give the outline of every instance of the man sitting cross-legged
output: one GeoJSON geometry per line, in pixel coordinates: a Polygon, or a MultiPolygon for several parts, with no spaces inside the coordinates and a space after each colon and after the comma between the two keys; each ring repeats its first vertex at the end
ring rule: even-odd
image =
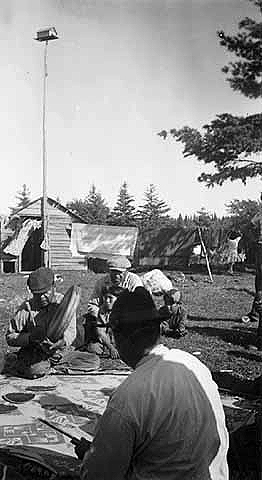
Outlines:
{"type": "MultiPolygon", "coordinates": [[[[48,373],[52,363],[57,363],[61,358],[61,353],[73,344],[76,337],[76,310],[70,315],[62,317],[60,322],[59,316],[55,317],[61,303],[64,297],[61,293],[57,293],[55,289],[54,274],[52,270],[44,267],[40,267],[29,275],[27,284],[32,294],[32,298],[22,303],[13,317],[10,321],[6,335],[7,344],[12,347],[21,347],[17,354],[17,359],[12,368],[14,374],[29,378],[35,378],[40,377],[48,373]],[[56,317],[56,324],[51,325],[56,317]]],[[[77,306],[79,300],[77,297],[75,306],[77,306]]]]}

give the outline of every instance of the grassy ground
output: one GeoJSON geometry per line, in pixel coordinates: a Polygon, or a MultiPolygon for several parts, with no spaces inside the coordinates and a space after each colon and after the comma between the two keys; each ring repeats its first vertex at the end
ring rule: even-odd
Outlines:
{"type": "MultiPolygon", "coordinates": [[[[237,273],[233,276],[223,274],[214,275],[214,282],[210,283],[208,276],[204,274],[187,274],[184,284],[179,286],[183,292],[184,301],[188,308],[189,317],[188,322],[188,335],[179,340],[163,337],[163,342],[169,346],[179,348],[194,354],[212,370],[232,370],[233,375],[239,375],[246,379],[253,379],[261,374],[261,366],[262,354],[251,347],[255,345],[257,323],[244,324],[240,322],[241,316],[248,312],[253,299],[254,287],[254,275],[250,273],[237,273]]],[[[4,334],[8,323],[18,305],[27,294],[26,287],[26,278],[20,274],[5,274],[0,277],[0,350],[3,354],[9,350],[5,342],[4,334]]],[[[64,282],[58,283],[57,290],[63,293],[73,284],[79,284],[82,288],[82,293],[77,322],[81,325],[83,315],[86,311],[88,301],[95,282],[99,276],[91,272],[60,272],[64,282]]],[[[106,358],[101,360],[103,366],[109,368],[122,368],[126,366],[120,361],[106,358]]],[[[231,473],[231,480],[240,478],[238,474],[231,473]]],[[[251,472],[245,478],[250,480],[255,478],[251,472]]],[[[171,276],[175,275],[171,272],[165,272],[171,276]]],[[[162,302],[158,297],[157,302],[162,302]]]]}
{"type": "MultiPolygon", "coordinates": [[[[232,369],[234,373],[240,374],[250,378],[260,375],[262,354],[249,347],[255,344],[257,323],[241,324],[240,319],[243,314],[247,313],[253,300],[254,275],[245,273],[237,273],[233,276],[225,275],[214,275],[214,282],[210,283],[209,278],[203,274],[186,274],[186,279],[182,288],[184,300],[188,308],[189,315],[188,326],[189,334],[184,338],[177,340],[169,338],[163,338],[164,343],[183,349],[191,353],[199,352],[198,356],[211,370],[226,369],[232,369]]],[[[26,287],[26,278],[20,274],[5,274],[0,277],[0,349],[3,353],[7,351],[4,335],[9,319],[14,312],[16,307],[27,294],[26,287]]],[[[59,272],[63,278],[63,282],[57,285],[58,291],[65,292],[70,285],[79,284],[82,288],[82,293],[78,316],[78,320],[80,324],[95,282],[99,276],[91,272],[59,272]]],[[[113,367],[117,366],[117,362],[113,362],[113,367]]],[[[171,277],[173,272],[168,272],[171,277]]]]}

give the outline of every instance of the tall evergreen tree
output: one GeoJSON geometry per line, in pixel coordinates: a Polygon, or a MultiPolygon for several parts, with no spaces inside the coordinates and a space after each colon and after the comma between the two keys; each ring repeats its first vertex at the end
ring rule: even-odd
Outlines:
{"type": "Polygon", "coordinates": [[[134,204],[134,198],[130,195],[128,191],[128,187],[125,181],[120,188],[119,194],[117,199],[116,204],[112,211],[110,215],[109,223],[112,225],[127,226],[136,226],[136,210],[134,204]]]}
{"type": "Polygon", "coordinates": [[[96,224],[106,224],[109,214],[110,210],[100,192],[97,191],[95,185],[93,184],[90,189],[89,193],[87,197],[87,203],[88,217],[89,223],[96,224]]]}
{"type": "MultiPolygon", "coordinates": [[[[262,178],[262,163],[258,153],[262,151],[262,113],[246,116],[236,116],[229,113],[218,114],[215,119],[203,127],[201,131],[185,126],[179,129],[174,128],[169,131],[163,130],[158,133],[163,139],[167,138],[168,134],[172,135],[176,141],[184,143],[184,157],[194,156],[199,160],[214,167],[214,173],[203,172],[198,179],[208,186],[221,185],[227,180],[235,180],[240,179],[245,185],[246,179],[258,176],[262,178]]],[[[236,34],[228,35],[222,30],[217,32],[220,45],[235,56],[236,60],[230,62],[221,70],[228,76],[227,80],[231,88],[249,98],[253,99],[262,97],[262,64],[261,60],[262,44],[262,23],[247,17],[238,23],[239,30],[236,34]]],[[[249,0],[250,4],[258,8],[262,15],[262,0],[249,0]]]]}
{"type": "Polygon", "coordinates": [[[10,210],[11,210],[11,214],[13,214],[20,209],[26,207],[30,202],[31,201],[30,196],[31,194],[29,189],[26,184],[22,184],[22,189],[18,191],[16,197],[17,201],[17,205],[15,207],[11,207],[10,210]]]}
{"type": "Polygon", "coordinates": [[[144,204],[139,207],[138,212],[139,223],[142,229],[159,228],[166,225],[169,221],[169,216],[166,214],[171,210],[168,206],[165,201],[160,199],[156,190],[156,187],[151,183],[145,193],[145,197],[144,204]]]}
{"type": "Polygon", "coordinates": [[[185,224],[185,223],[183,219],[181,212],[176,220],[176,226],[179,228],[183,228],[185,224]]]}
{"type": "Polygon", "coordinates": [[[196,225],[203,228],[206,227],[206,228],[210,227],[211,224],[214,223],[211,214],[203,207],[198,211],[197,212],[196,225]]]}
{"type": "Polygon", "coordinates": [[[108,207],[104,198],[102,197],[101,193],[97,191],[95,185],[92,185],[88,194],[84,199],[74,199],[67,203],[67,207],[77,214],[81,216],[88,222],[92,224],[103,224],[107,223],[107,219],[110,211],[108,207]]]}
{"type": "Polygon", "coordinates": [[[76,214],[81,216],[84,220],[88,221],[88,210],[87,199],[78,199],[74,198],[74,199],[66,203],[67,208],[69,209],[76,214]]]}

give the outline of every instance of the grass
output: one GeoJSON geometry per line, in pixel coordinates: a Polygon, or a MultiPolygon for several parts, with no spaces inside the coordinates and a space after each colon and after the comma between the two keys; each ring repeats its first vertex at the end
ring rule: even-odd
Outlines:
{"type": "MultiPolygon", "coordinates": [[[[163,342],[171,347],[180,348],[190,353],[199,352],[198,357],[212,370],[218,370],[222,369],[231,370],[235,373],[252,379],[261,374],[261,366],[262,354],[249,347],[255,344],[257,323],[244,324],[240,322],[241,316],[248,312],[253,299],[254,281],[254,276],[246,273],[238,273],[233,276],[225,275],[214,275],[214,282],[210,283],[209,278],[203,274],[186,274],[184,284],[179,286],[183,292],[184,301],[187,306],[189,315],[188,324],[188,335],[180,339],[162,338],[163,342]]],[[[4,335],[9,321],[18,306],[27,294],[26,283],[26,277],[21,274],[5,274],[0,276],[0,348],[3,353],[8,350],[4,335]]],[[[82,292],[78,315],[78,324],[80,325],[96,280],[102,275],[89,272],[64,272],[60,272],[64,282],[57,284],[57,290],[63,293],[73,284],[81,285],[82,292]]],[[[156,302],[161,303],[161,299],[156,298],[156,302]]],[[[113,368],[118,364],[112,361],[113,368]]],[[[167,272],[172,278],[172,272],[167,272]]]]}
{"type": "MultiPolygon", "coordinates": [[[[195,355],[212,370],[232,370],[232,374],[247,379],[254,379],[261,374],[261,366],[262,354],[251,347],[255,344],[257,323],[244,324],[240,322],[241,317],[249,311],[253,299],[254,287],[254,275],[247,273],[237,273],[233,276],[222,274],[214,276],[214,282],[210,283],[208,276],[204,274],[192,274],[188,273],[185,277],[185,283],[179,286],[183,292],[184,301],[187,306],[189,315],[188,324],[188,335],[178,340],[170,338],[162,337],[162,341],[170,347],[180,348],[195,355]]],[[[26,278],[21,274],[5,274],[0,276],[0,347],[2,354],[11,350],[5,343],[5,333],[9,320],[14,313],[16,308],[27,295],[26,284],[26,278]]],[[[82,292],[78,315],[78,323],[81,327],[83,315],[86,311],[88,302],[96,280],[102,275],[89,272],[59,272],[63,279],[63,283],[58,283],[57,290],[63,293],[73,284],[79,284],[82,288],[82,292]]],[[[124,364],[119,360],[104,358],[101,364],[107,368],[123,368],[124,364]]],[[[238,479],[237,474],[231,472],[231,478],[238,479]]],[[[251,472],[247,479],[255,478],[251,472]]],[[[174,277],[173,272],[164,272],[174,277]]],[[[159,296],[155,301],[161,303],[159,296]]]]}

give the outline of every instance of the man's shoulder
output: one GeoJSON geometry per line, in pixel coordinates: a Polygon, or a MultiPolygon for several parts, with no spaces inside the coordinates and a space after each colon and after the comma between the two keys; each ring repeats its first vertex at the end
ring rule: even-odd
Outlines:
{"type": "Polygon", "coordinates": [[[129,271],[126,271],[126,275],[134,278],[138,278],[141,279],[141,278],[137,273],[129,271]]]}
{"type": "Polygon", "coordinates": [[[136,377],[135,371],[132,371],[132,372],[128,374],[127,378],[120,384],[113,394],[110,400],[110,406],[117,408],[123,409],[130,404],[127,401],[128,398],[130,403],[131,400],[132,402],[132,396],[135,395],[135,396],[139,395],[139,391],[138,384],[136,377]]]}
{"type": "Polygon", "coordinates": [[[21,312],[29,312],[30,309],[32,309],[32,301],[31,299],[29,300],[24,300],[21,302],[17,302],[16,306],[15,307],[15,314],[21,314],[21,312]]]}
{"type": "Polygon", "coordinates": [[[135,282],[141,286],[143,286],[143,283],[141,277],[137,274],[133,272],[127,271],[126,270],[125,276],[125,280],[131,281],[135,282]]]}

